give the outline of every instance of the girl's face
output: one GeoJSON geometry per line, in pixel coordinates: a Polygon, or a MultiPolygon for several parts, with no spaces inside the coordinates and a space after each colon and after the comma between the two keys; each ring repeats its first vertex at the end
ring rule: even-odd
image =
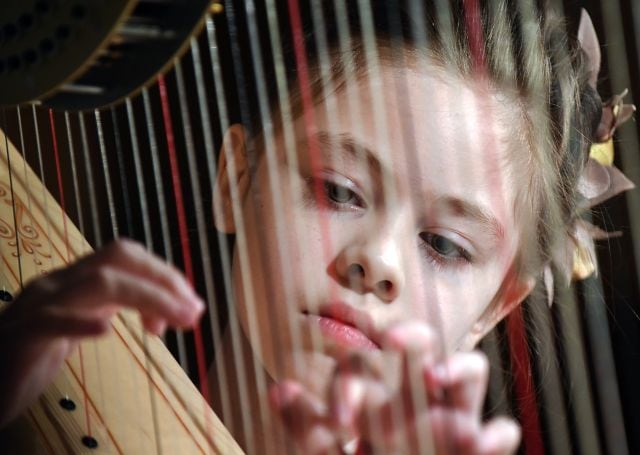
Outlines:
{"type": "Polygon", "coordinates": [[[411,68],[394,69],[383,64],[378,81],[364,77],[313,105],[313,122],[303,113],[292,125],[278,130],[272,142],[265,136],[255,174],[249,172],[243,127],[233,126],[224,140],[228,156],[223,156],[216,191],[217,224],[220,229],[238,233],[232,267],[238,317],[251,344],[272,377],[297,376],[307,371],[329,371],[338,350],[348,347],[378,349],[382,332],[405,319],[425,321],[441,335],[445,352],[470,348],[531,291],[533,280],[515,276],[511,271],[520,240],[520,221],[515,216],[516,195],[525,191],[525,173],[512,170],[514,154],[527,152],[518,139],[523,126],[515,103],[496,95],[481,83],[469,83],[444,73],[411,68]],[[229,180],[237,181],[237,204],[229,180]]]}

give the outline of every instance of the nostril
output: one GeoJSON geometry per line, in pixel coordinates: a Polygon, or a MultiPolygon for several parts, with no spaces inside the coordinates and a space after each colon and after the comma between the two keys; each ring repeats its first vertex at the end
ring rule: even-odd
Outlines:
{"type": "Polygon", "coordinates": [[[347,272],[348,276],[350,279],[357,278],[364,278],[365,274],[365,271],[362,265],[356,263],[349,265],[347,272]]]}
{"type": "Polygon", "coordinates": [[[386,295],[390,294],[393,290],[393,283],[389,280],[382,280],[377,283],[377,286],[380,292],[386,295]]]}

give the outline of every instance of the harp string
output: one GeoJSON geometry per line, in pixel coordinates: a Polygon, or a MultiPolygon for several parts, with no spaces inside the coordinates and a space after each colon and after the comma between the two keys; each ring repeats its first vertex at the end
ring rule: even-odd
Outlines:
{"type": "MultiPolygon", "coordinates": [[[[159,89],[164,127],[168,150],[174,196],[176,204],[177,219],[186,277],[190,283],[194,286],[194,272],[186,221],[186,213],[184,205],[183,196],[172,123],[169,102],[165,80],[163,75],[159,75],[157,80],[159,89]]],[[[194,335],[196,351],[197,368],[200,384],[199,388],[206,402],[210,402],[210,396],[207,378],[206,362],[202,336],[199,325],[195,325],[194,330],[194,335]]],[[[210,428],[211,423],[207,411],[203,409],[206,428],[210,428]]]]}
{"type": "MultiPolygon", "coordinates": [[[[168,214],[165,197],[166,197],[159,159],[158,143],[156,137],[155,126],[149,93],[146,87],[142,89],[142,94],[145,122],[149,144],[149,148],[154,178],[153,183],[156,191],[164,255],[166,259],[170,264],[174,264],[174,255],[170,235],[170,230],[168,222],[168,214]]],[[[175,331],[178,350],[178,359],[184,371],[189,375],[190,369],[187,360],[187,352],[183,330],[177,329],[175,331]]]]}
{"type": "MultiPolygon", "coordinates": [[[[151,225],[147,197],[146,185],[140,155],[138,135],[131,98],[127,97],[125,101],[125,105],[127,117],[127,121],[131,144],[131,148],[136,182],[136,188],[138,192],[138,201],[140,205],[143,233],[146,247],[150,251],[154,251],[154,241],[151,229],[151,225]]],[[[122,163],[120,172],[125,177],[124,164],[122,163]]]]}
{"type": "Polygon", "coordinates": [[[65,244],[67,262],[71,262],[71,257],[69,239],[69,235],[67,225],[66,208],[63,185],[62,173],[60,163],[60,159],[53,111],[50,108],[48,111],[50,127],[56,172],[61,211],[61,216],[63,220],[63,232],[65,244]]]}
{"type": "MultiPolygon", "coordinates": [[[[64,111],[65,126],[69,151],[69,156],[75,200],[76,209],[78,218],[78,226],[82,236],[86,238],[82,204],[80,198],[80,192],[78,180],[78,173],[76,163],[75,149],[71,125],[69,111],[64,111]]],[[[25,165],[26,167],[26,160],[25,165]]]]}
{"type": "MultiPolygon", "coordinates": [[[[257,88],[259,109],[261,120],[261,145],[263,150],[256,150],[255,167],[261,159],[257,154],[264,154],[264,159],[267,165],[268,178],[270,185],[269,189],[274,205],[276,238],[279,260],[279,269],[277,273],[271,273],[269,284],[275,280],[283,280],[285,287],[285,303],[288,309],[293,303],[291,281],[292,271],[285,258],[290,257],[285,236],[285,227],[283,222],[285,215],[282,195],[283,191],[279,186],[281,179],[279,175],[277,151],[275,146],[274,129],[270,104],[267,95],[267,89],[265,85],[265,75],[255,15],[255,5],[253,0],[248,0],[245,5],[248,26],[253,67],[257,88]]],[[[277,312],[270,312],[269,330],[272,335],[271,340],[272,346],[277,346],[278,342],[283,341],[278,339],[283,330],[279,323],[277,312]]],[[[275,354],[276,371],[284,371],[281,357],[275,354]]],[[[287,319],[284,330],[290,333],[291,322],[287,319]]],[[[265,393],[267,385],[266,381],[259,391],[265,393]]],[[[270,287],[267,283],[267,295],[275,295],[269,291],[270,287]]],[[[255,194],[259,197],[258,189],[255,194]]]]}
{"type": "MultiPolygon", "coordinates": [[[[231,339],[231,347],[233,358],[233,367],[238,385],[241,409],[250,409],[249,397],[250,393],[247,367],[251,368],[253,374],[257,378],[260,365],[255,361],[249,366],[244,364],[242,349],[242,336],[235,305],[231,273],[231,263],[227,238],[223,233],[218,232],[218,242],[220,247],[222,267],[228,315],[229,335],[231,339]]],[[[230,125],[228,109],[216,34],[216,26],[212,17],[207,15],[206,25],[207,42],[211,61],[215,93],[216,107],[222,132],[227,131],[230,125]]],[[[238,227],[236,234],[236,247],[239,252],[239,266],[241,270],[241,285],[244,295],[252,299],[253,291],[251,282],[247,278],[247,253],[242,210],[236,210],[241,204],[237,182],[233,177],[229,179],[233,221],[238,227]]],[[[253,423],[248,412],[241,412],[241,430],[244,435],[255,435],[253,423]]],[[[235,176],[235,164],[232,151],[225,140],[221,152],[227,157],[229,171],[229,175],[235,176]]],[[[232,432],[239,430],[232,417],[231,408],[227,411],[229,418],[226,422],[232,432]]],[[[216,363],[224,361],[226,354],[220,349],[216,349],[216,363]]],[[[248,452],[255,450],[253,440],[249,437],[246,443],[248,452]]],[[[218,210],[213,216],[224,221],[224,213],[218,210]]],[[[215,174],[215,159],[211,164],[211,172],[215,174]]],[[[203,128],[208,132],[210,128],[203,128]]]]}
{"type": "MultiPolygon", "coordinates": [[[[602,290],[602,279],[599,277],[597,285],[592,291],[594,296],[598,296],[600,304],[595,306],[588,300],[586,301],[587,323],[591,340],[590,345],[594,350],[591,354],[595,364],[598,365],[596,379],[597,388],[603,392],[596,395],[601,413],[604,417],[605,438],[607,451],[623,453],[630,453],[625,433],[624,418],[619,392],[618,381],[615,364],[612,358],[613,349],[602,290]]],[[[607,70],[614,93],[618,93],[627,87],[633,87],[632,66],[626,51],[630,46],[625,40],[622,2],[612,2],[600,1],[604,34],[604,40],[607,44],[607,70]]],[[[625,150],[619,154],[622,169],[633,182],[640,182],[640,142],[637,129],[624,128],[619,131],[620,144],[625,150]]],[[[635,260],[637,280],[640,280],[640,208],[640,193],[637,189],[625,193],[627,203],[633,256],[635,260]]],[[[636,46],[638,39],[637,19],[640,13],[637,2],[630,2],[629,7],[635,21],[635,32],[636,46]]],[[[635,310],[632,315],[637,319],[635,310]]]]}
{"type": "MultiPolygon", "coordinates": [[[[19,279],[19,285],[22,290],[23,285],[22,262],[20,251],[20,232],[16,210],[15,193],[14,193],[12,169],[8,142],[6,113],[5,109],[2,109],[2,115],[4,139],[6,152],[10,189],[10,195],[12,202],[12,207],[14,222],[14,227],[16,239],[16,254],[18,259],[19,279]]],[[[8,233],[10,235],[10,229],[8,233]]],[[[0,249],[0,255],[2,252],[0,249]]]]}
{"type": "Polygon", "coordinates": [[[116,156],[118,173],[120,176],[120,181],[123,197],[124,212],[125,212],[126,231],[129,236],[133,236],[134,231],[133,226],[132,214],[129,187],[124,161],[122,141],[116,108],[111,106],[110,110],[116,156]]]}
{"type": "MultiPolygon", "coordinates": [[[[251,355],[254,379],[251,384],[255,391],[259,411],[260,421],[263,432],[270,421],[270,412],[266,401],[267,395],[267,374],[261,364],[260,359],[264,359],[268,353],[257,340],[260,340],[260,331],[255,309],[256,295],[251,276],[247,234],[245,228],[245,224],[238,184],[235,180],[237,175],[234,154],[226,140],[223,152],[226,154],[229,176],[234,218],[236,229],[236,249],[238,255],[244,300],[248,307],[247,316],[246,338],[253,342],[251,349],[256,352],[251,355]]],[[[228,22],[233,71],[236,81],[241,122],[245,125],[252,125],[250,114],[246,81],[248,76],[243,64],[240,46],[238,28],[239,24],[235,11],[233,1],[227,0],[225,4],[226,17],[228,22]]],[[[248,140],[246,144],[247,166],[249,174],[254,176],[258,161],[254,140],[248,140]]],[[[256,185],[251,185],[248,195],[251,199],[252,208],[256,214],[255,222],[259,225],[263,225],[259,208],[261,195],[260,190],[256,185]]],[[[265,271],[271,270],[264,261],[267,256],[265,252],[266,245],[260,242],[258,254],[260,259],[260,268],[265,271]]],[[[266,295],[271,295],[271,277],[266,277],[266,272],[262,277],[266,295]]],[[[255,450],[254,441],[245,435],[248,452],[255,450]]],[[[230,315],[230,322],[235,323],[233,318],[237,316],[235,310],[229,305],[234,314],[230,315]]],[[[270,438],[263,438],[265,444],[272,444],[270,438]]],[[[237,327],[231,326],[232,330],[237,327]]]]}
{"type": "MultiPolygon", "coordinates": [[[[35,133],[37,154],[40,177],[43,184],[42,189],[42,195],[44,210],[46,217],[46,229],[48,238],[51,238],[51,226],[49,214],[48,200],[45,188],[46,184],[43,163],[42,154],[41,139],[36,109],[35,105],[32,105],[32,110],[33,122],[35,133]]],[[[53,260],[53,253],[51,244],[49,242],[49,249],[50,269],[54,267],[53,260]]]]}
{"type": "MultiPolygon", "coordinates": [[[[508,335],[512,365],[514,369],[514,388],[518,403],[523,426],[527,431],[523,432],[523,443],[526,450],[535,453],[543,453],[544,447],[540,434],[539,419],[535,399],[532,377],[531,366],[521,306],[517,306],[507,319],[508,335]]],[[[488,65],[484,49],[484,32],[482,28],[481,7],[477,0],[470,0],[464,3],[464,17],[472,60],[475,71],[482,75],[488,75],[488,65]]],[[[502,191],[503,171],[497,167],[499,163],[494,153],[495,149],[496,133],[494,130],[483,143],[481,148],[488,151],[485,163],[496,177],[492,182],[492,199],[491,204],[499,216],[505,212],[506,206],[502,191]]],[[[496,115],[490,107],[482,107],[482,118],[487,120],[487,124],[493,124],[492,120],[496,115]]],[[[523,22],[532,16],[527,16],[528,11],[522,11],[526,6],[519,2],[523,22]]],[[[532,32],[532,42],[534,47],[538,41],[532,32]]],[[[529,68],[528,74],[535,74],[536,68],[529,68]]],[[[528,42],[525,36],[524,42],[528,42]]]]}
{"type": "MultiPolygon", "coordinates": [[[[402,109],[409,109],[411,104],[409,97],[405,95],[397,81],[391,90],[376,92],[376,86],[384,88],[381,61],[377,46],[377,36],[374,24],[374,12],[370,1],[358,0],[358,11],[362,25],[362,35],[367,73],[368,87],[373,105],[374,122],[376,130],[376,141],[378,152],[383,156],[391,149],[386,119],[391,115],[387,110],[390,97],[397,100],[399,107],[398,115],[402,115],[402,109]]],[[[410,376],[411,404],[398,400],[393,402],[392,419],[397,427],[404,429],[406,439],[410,440],[409,428],[406,424],[405,415],[409,408],[424,409],[427,404],[425,385],[419,377],[410,376]]],[[[414,131],[410,127],[412,121],[402,122],[405,129],[402,133],[404,156],[400,163],[394,163],[394,159],[389,159],[392,167],[400,167],[403,161],[406,165],[410,160],[415,167],[406,166],[407,175],[412,178],[419,167],[418,157],[414,131]]],[[[386,14],[392,36],[402,36],[399,16],[402,8],[407,8],[402,2],[386,2],[386,14]]],[[[422,453],[433,453],[433,444],[429,432],[420,432],[417,436],[418,451],[422,453]]],[[[382,188],[384,193],[385,200],[394,201],[398,191],[392,179],[383,182],[382,188]]],[[[410,67],[405,57],[406,49],[402,42],[396,41],[393,55],[397,56],[401,67],[410,67]]],[[[436,298],[433,304],[435,311],[435,325],[430,321],[439,338],[445,340],[440,330],[441,320],[436,290],[436,298]]],[[[408,295],[407,299],[417,305],[419,301],[413,286],[407,286],[408,295]]],[[[416,215],[424,210],[413,199],[410,203],[415,220],[420,218],[416,215]]],[[[382,431],[380,420],[375,414],[372,420],[376,431],[382,431]]],[[[414,24],[412,33],[418,33],[420,28],[420,15],[414,24]]],[[[358,108],[355,116],[361,115],[358,108]]],[[[376,11],[380,15],[384,11],[376,11]]]]}
{"type": "MultiPolygon", "coordinates": [[[[116,211],[115,200],[112,181],[107,154],[107,148],[101,112],[97,108],[94,112],[101,164],[104,178],[109,212],[109,220],[111,225],[112,235],[114,240],[120,238],[120,227],[116,211]]],[[[157,447],[161,448],[156,398],[152,392],[153,376],[153,371],[148,353],[149,353],[148,335],[145,330],[142,334],[142,342],[144,349],[144,362],[151,408],[151,414],[153,426],[153,433],[157,447]]],[[[126,186],[126,175],[124,172],[119,129],[117,123],[117,118],[112,110],[114,142],[115,142],[117,163],[119,167],[120,175],[120,179],[123,183],[123,196],[125,208],[125,222],[131,224],[129,213],[126,209],[130,207],[129,195],[126,186]]],[[[110,406],[118,407],[118,403],[110,403],[110,406]]],[[[102,396],[99,390],[97,395],[102,396]]]]}
{"type": "MultiPolygon", "coordinates": [[[[143,231],[147,250],[153,252],[153,237],[151,231],[146,188],[144,176],[141,163],[138,136],[131,99],[128,96],[125,101],[125,105],[127,117],[127,122],[131,143],[131,149],[133,161],[140,206],[142,214],[143,231]]],[[[148,373],[148,386],[151,408],[151,416],[153,420],[154,437],[157,442],[157,446],[160,447],[160,435],[156,397],[152,392],[152,370],[149,357],[145,354],[145,366],[148,373]]],[[[142,338],[145,353],[149,352],[148,345],[148,337],[145,331],[142,338]]],[[[124,170],[123,161],[119,161],[122,165],[121,170],[123,181],[127,179],[124,170]]],[[[187,361],[180,357],[180,352],[178,356],[181,364],[187,361]]],[[[116,117],[114,113],[114,124],[116,121],[116,117]]],[[[166,341],[163,334],[163,341],[166,341]]]]}
{"type": "MultiPolygon", "coordinates": [[[[195,210],[196,226],[201,255],[207,300],[212,307],[210,313],[213,323],[211,326],[213,339],[221,339],[217,322],[217,309],[214,285],[212,278],[213,274],[210,255],[210,247],[204,214],[201,189],[199,181],[200,177],[196,161],[192,132],[183,73],[180,60],[176,60],[174,65],[178,92],[179,106],[182,122],[188,167],[195,210]]],[[[204,396],[207,403],[211,403],[207,366],[204,351],[204,347],[201,336],[198,331],[200,339],[196,339],[197,360],[200,376],[201,388],[206,388],[208,394],[204,396]]],[[[221,373],[226,376],[225,372],[221,373]]]]}
{"type": "MultiPolygon", "coordinates": [[[[197,98],[205,151],[207,173],[211,184],[210,191],[213,195],[213,184],[216,178],[215,150],[212,132],[212,124],[208,104],[199,44],[196,38],[192,36],[190,45],[193,67],[196,82],[197,98]]],[[[215,353],[214,357],[215,373],[218,378],[218,394],[222,409],[222,417],[225,422],[231,422],[231,405],[229,395],[227,391],[229,387],[229,378],[225,358],[228,354],[235,357],[237,365],[238,353],[234,351],[227,353],[219,349],[220,353],[215,353]]],[[[221,325],[217,307],[222,304],[216,300],[213,291],[215,284],[213,280],[213,272],[209,263],[209,271],[205,271],[205,276],[207,291],[211,296],[208,300],[215,303],[209,312],[209,322],[211,329],[213,347],[221,347],[223,336],[220,332],[221,325]]],[[[227,292],[230,288],[229,274],[228,243],[223,235],[218,232],[217,240],[223,266],[222,275],[223,286],[227,292]]],[[[210,20],[207,16],[207,28],[210,20]]],[[[207,228],[205,235],[209,232],[207,228]]]]}
{"type": "Polygon", "coordinates": [[[96,128],[98,140],[103,176],[104,176],[108,207],[108,212],[113,239],[119,238],[120,232],[114,200],[114,198],[108,161],[101,115],[100,111],[96,109],[94,112],[96,128]]]}
{"type": "MultiPolygon", "coordinates": [[[[299,239],[295,225],[285,227],[284,220],[287,219],[284,207],[283,198],[284,189],[279,185],[281,181],[278,150],[275,144],[275,137],[276,129],[272,118],[273,112],[267,95],[264,66],[262,52],[259,41],[259,34],[256,22],[256,12],[253,0],[248,0],[246,4],[246,14],[248,25],[253,70],[257,87],[261,129],[260,141],[262,150],[256,150],[256,168],[260,159],[265,159],[269,184],[268,190],[272,197],[276,237],[275,241],[278,255],[278,273],[272,273],[266,284],[267,295],[276,295],[270,290],[275,280],[280,280],[284,286],[284,299],[287,317],[282,328],[283,321],[279,320],[280,316],[277,311],[269,312],[269,331],[271,335],[271,350],[279,351],[278,343],[289,343],[294,351],[301,345],[300,334],[291,329],[294,325],[290,319],[288,308],[294,308],[293,278],[294,272],[287,260],[294,253],[290,248],[300,251],[299,245],[294,244],[291,248],[286,239],[287,235],[299,239]],[[283,332],[287,341],[282,339],[283,332]]],[[[268,19],[269,36],[274,36],[278,27],[277,20],[273,12],[268,19]]],[[[276,353],[274,357],[276,371],[283,372],[287,369],[282,357],[276,353]]],[[[267,382],[258,389],[261,396],[266,396],[267,382]]],[[[299,371],[300,367],[296,356],[293,363],[293,371],[299,371]]],[[[275,43],[271,42],[271,53],[278,53],[275,43]]],[[[256,195],[262,190],[256,188],[256,195]]],[[[294,171],[291,168],[289,176],[294,171]]]]}
{"type": "MultiPolygon", "coordinates": [[[[91,217],[95,245],[96,249],[100,249],[104,244],[104,238],[102,232],[98,208],[96,188],[94,178],[92,167],[91,152],[84,114],[80,111],[77,116],[79,121],[84,165],[89,196],[91,217]]],[[[92,433],[88,402],[89,398],[89,394],[86,387],[86,377],[84,357],[85,353],[82,345],[78,345],[78,351],[81,373],[80,380],[85,402],[85,410],[87,425],[87,435],[91,437],[92,433]]],[[[117,232],[117,228],[113,228],[114,217],[111,214],[114,208],[112,201],[109,205],[111,223],[114,234],[117,232]]],[[[103,150],[101,150],[101,157],[105,156],[103,150]]],[[[99,119],[95,115],[96,121],[99,119]]],[[[101,145],[102,149],[105,146],[101,145]]]]}
{"type": "Polygon", "coordinates": [[[84,167],[89,196],[91,219],[95,242],[96,249],[100,249],[103,245],[103,237],[97,208],[98,206],[95,186],[92,168],[88,138],[84,116],[83,112],[79,112],[77,116],[79,121],[84,167]]]}

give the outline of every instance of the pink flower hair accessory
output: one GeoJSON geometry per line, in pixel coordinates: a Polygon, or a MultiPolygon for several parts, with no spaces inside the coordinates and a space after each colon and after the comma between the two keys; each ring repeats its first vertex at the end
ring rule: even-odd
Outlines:
{"type": "MultiPolygon", "coordinates": [[[[605,232],[582,217],[593,207],[625,191],[632,190],[635,186],[614,164],[614,144],[613,137],[617,128],[631,118],[636,110],[635,105],[623,103],[628,90],[624,90],[621,94],[614,96],[603,104],[602,114],[586,164],[577,186],[580,199],[578,206],[578,217],[569,231],[565,245],[553,254],[552,260],[567,281],[585,279],[597,272],[597,258],[595,250],[595,240],[602,240],[623,235],[619,232],[605,232]]],[[[590,67],[589,76],[589,83],[593,89],[597,91],[597,82],[601,64],[600,45],[591,18],[583,8],[578,34],[578,39],[589,60],[590,67]]],[[[544,267],[543,279],[547,292],[549,306],[553,301],[553,276],[551,264],[544,267]]]]}

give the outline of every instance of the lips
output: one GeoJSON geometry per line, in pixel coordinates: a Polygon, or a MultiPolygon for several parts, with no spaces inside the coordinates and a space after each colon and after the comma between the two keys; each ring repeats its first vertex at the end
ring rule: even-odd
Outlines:
{"type": "Polygon", "coordinates": [[[380,345],[374,339],[374,334],[373,325],[368,315],[357,310],[341,302],[324,305],[319,308],[318,314],[305,313],[310,322],[318,327],[323,335],[337,344],[346,348],[351,348],[367,350],[380,350],[380,345]]]}

